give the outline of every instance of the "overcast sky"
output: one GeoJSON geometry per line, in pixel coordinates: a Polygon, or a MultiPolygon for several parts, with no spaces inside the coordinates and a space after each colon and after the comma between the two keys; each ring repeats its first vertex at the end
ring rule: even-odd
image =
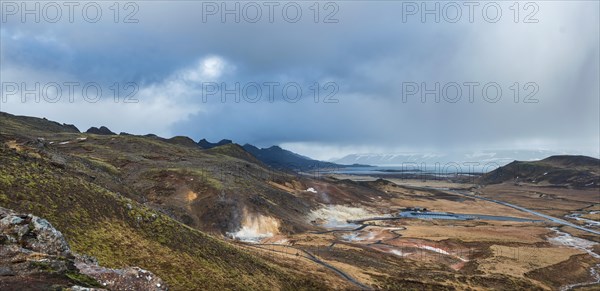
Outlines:
{"type": "MultiPolygon", "coordinates": [[[[31,115],[74,124],[84,131],[91,126],[105,125],[114,131],[140,134],[153,133],[166,137],[181,135],[212,141],[228,138],[240,144],[251,143],[260,146],[278,145],[320,159],[340,157],[348,153],[504,149],[542,149],[597,155],[600,144],[599,39],[599,1],[548,1],[512,6],[514,2],[498,2],[492,6],[480,1],[470,8],[460,2],[417,2],[365,1],[319,3],[307,2],[228,2],[228,7],[220,7],[221,2],[144,2],[116,6],[108,2],[99,2],[101,14],[94,23],[96,6],[83,9],[87,1],[74,6],[71,24],[68,6],[61,6],[61,16],[56,18],[57,7],[39,7],[39,23],[30,15],[24,15],[20,2],[2,2],[1,45],[2,111],[23,115],[31,115]],[[97,83],[103,94],[94,103],[82,97],[82,86],[97,83]],[[63,94],[57,103],[48,102],[56,95],[54,83],[58,84],[63,94]],[[434,8],[439,3],[440,13],[421,15],[422,8],[434,8]],[[233,14],[221,15],[222,8],[237,9],[239,24],[233,14]],[[37,81],[41,89],[21,99],[24,89],[33,90],[37,81]],[[70,82],[77,82],[71,103],[68,92],[70,82]],[[129,100],[137,103],[122,102],[130,92],[135,94],[129,100]],[[421,96],[423,90],[435,91],[437,82],[440,90],[421,96]],[[223,89],[229,90],[225,102],[221,100],[223,89]],[[120,99],[116,103],[113,97],[118,86],[120,99]],[[497,98],[497,87],[503,91],[497,98]]],[[[94,86],[88,86],[88,99],[94,96],[94,86]]]]}

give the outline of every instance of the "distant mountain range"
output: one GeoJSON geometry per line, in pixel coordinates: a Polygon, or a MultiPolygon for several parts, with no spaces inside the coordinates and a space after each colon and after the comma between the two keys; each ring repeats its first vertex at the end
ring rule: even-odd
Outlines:
{"type": "Polygon", "coordinates": [[[283,149],[278,146],[272,146],[268,148],[259,148],[250,144],[246,144],[242,147],[262,162],[276,169],[287,169],[301,171],[306,171],[323,169],[342,168],[347,167],[362,166],[364,167],[368,165],[344,165],[330,162],[326,162],[312,159],[308,157],[297,154],[288,150],[283,149]]]}
{"type": "MultiPolygon", "coordinates": [[[[263,163],[273,168],[281,170],[306,171],[324,169],[341,168],[353,166],[368,166],[366,165],[344,165],[335,163],[316,160],[284,149],[278,146],[273,146],[266,148],[259,148],[250,144],[246,144],[242,146],[242,148],[263,163]]],[[[232,140],[224,139],[216,143],[209,142],[205,139],[198,141],[198,145],[204,149],[209,149],[230,144],[234,144],[232,140]]]]}
{"type": "Polygon", "coordinates": [[[339,159],[333,160],[331,162],[343,164],[365,164],[381,166],[400,166],[408,164],[424,164],[433,166],[437,163],[441,164],[456,163],[460,164],[467,163],[479,163],[481,167],[489,164],[495,166],[502,166],[516,160],[525,161],[539,160],[549,156],[563,154],[558,152],[543,150],[497,150],[499,151],[456,152],[447,154],[433,153],[410,153],[388,154],[351,154],[339,159]]]}

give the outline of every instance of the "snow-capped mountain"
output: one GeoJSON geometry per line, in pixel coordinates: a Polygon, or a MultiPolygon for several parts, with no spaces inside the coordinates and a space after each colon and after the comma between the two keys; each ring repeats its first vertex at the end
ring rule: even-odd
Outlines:
{"type": "Polygon", "coordinates": [[[405,153],[383,154],[353,154],[331,161],[340,164],[364,164],[382,166],[400,166],[408,164],[420,164],[424,163],[428,165],[455,163],[461,164],[466,163],[478,163],[481,165],[490,164],[494,164],[498,166],[503,166],[515,160],[524,161],[540,160],[550,156],[565,153],[545,150],[498,150],[496,151],[458,152],[445,154],[437,153],[405,153]]]}

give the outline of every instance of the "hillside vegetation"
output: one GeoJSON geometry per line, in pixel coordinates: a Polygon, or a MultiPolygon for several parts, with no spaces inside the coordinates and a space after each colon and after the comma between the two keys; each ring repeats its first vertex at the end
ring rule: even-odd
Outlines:
{"type": "Polygon", "coordinates": [[[172,187],[169,183],[152,179],[158,175],[177,179],[191,177],[199,178],[194,190],[218,193],[223,183],[214,177],[215,164],[232,165],[226,161],[234,158],[217,152],[205,153],[198,152],[194,158],[205,160],[204,169],[196,169],[189,162],[187,147],[169,144],[149,137],[123,136],[98,136],[78,133],[66,126],[39,119],[24,119],[2,114],[0,134],[0,206],[46,218],[61,231],[75,252],[96,257],[103,266],[112,267],[140,266],[153,272],[166,281],[173,290],[212,289],[321,289],[325,287],[317,279],[263,260],[233,245],[181,223],[173,212],[178,209],[175,204],[170,212],[169,203],[162,200],[160,187],[172,187]],[[165,168],[164,163],[182,163],[165,168]],[[150,207],[162,201],[164,206],[150,207]],[[47,125],[53,131],[44,132],[47,125]]]}

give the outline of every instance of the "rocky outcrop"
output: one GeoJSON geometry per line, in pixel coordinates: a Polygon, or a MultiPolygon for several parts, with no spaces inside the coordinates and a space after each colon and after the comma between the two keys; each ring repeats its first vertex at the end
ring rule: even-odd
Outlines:
{"type": "Polygon", "coordinates": [[[104,126],[99,127],[101,128],[92,127],[87,130],[86,133],[92,134],[103,135],[115,135],[117,134],[111,131],[111,130],[104,126]]]}
{"type": "Polygon", "coordinates": [[[202,139],[197,143],[201,148],[206,149],[210,149],[219,146],[230,144],[234,143],[233,142],[232,140],[224,139],[216,143],[212,143],[207,141],[206,139],[202,139]]]}
{"type": "Polygon", "coordinates": [[[72,124],[68,124],[64,123],[62,124],[66,131],[75,133],[79,133],[80,132],[78,128],[74,125],[72,124]]]}
{"type": "Polygon", "coordinates": [[[195,141],[188,137],[184,136],[176,136],[166,140],[165,141],[169,143],[174,144],[191,147],[193,147],[197,148],[199,146],[198,145],[195,141]]]}
{"type": "Polygon", "coordinates": [[[136,267],[131,267],[123,269],[113,269],[101,267],[94,258],[72,253],[62,233],[56,229],[45,219],[29,214],[18,214],[10,210],[0,207],[0,290],[50,290],[58,289],[79,290],[99,290],[103,289],[116,290],[167,290],[167,286],[161,279],[150,272],[136,267]]]}
{"type": "Polygon", "coordinates": [[[83,262],[78,260],[76,263],[76,267],[83,273],[95,279],[102,284],[102,287],[111,290],[166,290],[166,284],[158,277],[146,270],[136,267],[131,267],[116,270],[102,267],[96,263],[83,262]]]}

